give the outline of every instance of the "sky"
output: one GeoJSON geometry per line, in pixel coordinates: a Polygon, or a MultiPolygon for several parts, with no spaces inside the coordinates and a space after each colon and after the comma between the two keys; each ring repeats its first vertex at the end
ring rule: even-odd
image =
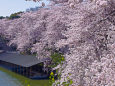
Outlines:
{"type": "MultiPolygon", "coordinates": [[[[0,3],[0,16],[8,16],[12,14],[13,13],[21,11],[25,11],[27,8],[31,8],[32,6],[32,8],[37,6],[41,6],[41,3],[38,2],[36,3],[32,1],[18,0],[1,0],[0,3]]],[[[44,0],[45,3],[48,4],[48,1],[44,0]]]]}

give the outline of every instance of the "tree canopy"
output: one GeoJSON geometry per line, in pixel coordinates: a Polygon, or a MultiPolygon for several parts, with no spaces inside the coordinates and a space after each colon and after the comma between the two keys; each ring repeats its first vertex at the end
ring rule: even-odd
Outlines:
{"type": "MultiPolygon", "coordinates": [[[[9,41],[8,45],[10,45],[14,44],[17,46],[17,50],[21,52],[28,50],[32,53],[37,53],[38,60],[39,59],[47,59],[51,57],[53,53],[57,52],[61,53],[65,57],[65,61],[61,66],[61,68],[59,65],[59,70],[61,73],[61,78],[54,83],[54,84],[58,84],[59,86],[66,85],[72,80],[72,85],[75,86],[113,86],[115,85],[115,66],[114,68],[115,62],[115,57],[114,59],[115,53],[115,0],[88,0],[84,2],[85,1],[77,0],[69,0],[71,1],[63,0],[51,0],[57,3],[61,3],[61,4],[54,6],[54,5],[49,8],[43,8],[38,10],[40,11],[23,13],[22,14],[20,19],[8,20],[3,20],[5,19],[0,20],[0,35],[2,35],[8,39],[9,39],[9,41]],[[71,5],[70,7],[70,3],[72,3],[71,5]]],[[[53,55],[54,61],[56,61],[55,57],[57,55],[53,55]]],[[[58,60],[59,60],[60,63],[60,57],[58,60]]]]}

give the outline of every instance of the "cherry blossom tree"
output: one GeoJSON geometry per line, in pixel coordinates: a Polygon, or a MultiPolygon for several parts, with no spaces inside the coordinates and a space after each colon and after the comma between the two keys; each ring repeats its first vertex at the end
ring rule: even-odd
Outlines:
{"type": "Polygon", "coordinates": [[[0,20],[0,35],[4,36],[5,38],[9,39],[9,45],[15,44],[17,46],[17,50],[22,51],[30,50],[32,54],[33,53],[36,52],[39,59],[45,59],[50,58],[51,53],[56,50],[64,54],[65,60],[64,64],[58,69],[61,73],[61,79],[57,80],[56,81],[53,85],[56,86],[56,82],[59,86],[63,86],[64,82],[69,83],[70,80],[74,81],[73,82],[71,86],[114,86],[115,84],[115,71],[114,73],[115,67],[114,68],[115,62],[114,63],[115,50],[115,0],[84,0],[86,1],[78,0],[50,0],[52,1],[59,5],[51,6],[48,8],[42,8],[39,10],[35,12],[27,12],[20,14],[22,18],[12,20],[4,19],[0,20]]]}

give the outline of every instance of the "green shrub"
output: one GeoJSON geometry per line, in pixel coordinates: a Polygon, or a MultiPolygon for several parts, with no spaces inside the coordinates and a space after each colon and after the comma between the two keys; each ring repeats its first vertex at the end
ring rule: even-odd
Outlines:
{"type": "Polygon", "coordinates": [[[62,63],[65,59],[63,55],[60,54],[55,52],[56,53],[52,53],[51,56],[52,61],[51,65],[48,66],[52,68],[53,68],[60,64],[62,64],[62,63]]]}
{"type": "Polygon", "coordinates": [[[14,19],[19,18],[21,17],[16,14],[11,14],[9,18],[10,19],[14,19]]]}
{"type": "Polygon", "coordinates": [[[16,12],[18,13],[11,14],[9,18],[10,19],[15,19],[20,18],[19,14],[23,12],[16,12]]]}
{"type": "Polygon", "coordinates": [[[50,85],[53,85],[51,84],[55,82],[54,76],[54,73],[52,72],[51,72],[49,77],[50,83],[49,81],[50,85]]]}

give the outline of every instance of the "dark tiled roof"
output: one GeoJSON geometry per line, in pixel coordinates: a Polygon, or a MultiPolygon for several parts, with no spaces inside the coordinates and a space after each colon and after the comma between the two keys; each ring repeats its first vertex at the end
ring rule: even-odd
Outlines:
{"type": "Polygon", "coordinates": [[[0,60],[11,63],[25,67],[29,67],[37,64],[43,62],[39,60],[36,56],[28,55],[22,55],[16,52],[4,52],[6,53],[1,53],[0,56],[0,60]]]}

